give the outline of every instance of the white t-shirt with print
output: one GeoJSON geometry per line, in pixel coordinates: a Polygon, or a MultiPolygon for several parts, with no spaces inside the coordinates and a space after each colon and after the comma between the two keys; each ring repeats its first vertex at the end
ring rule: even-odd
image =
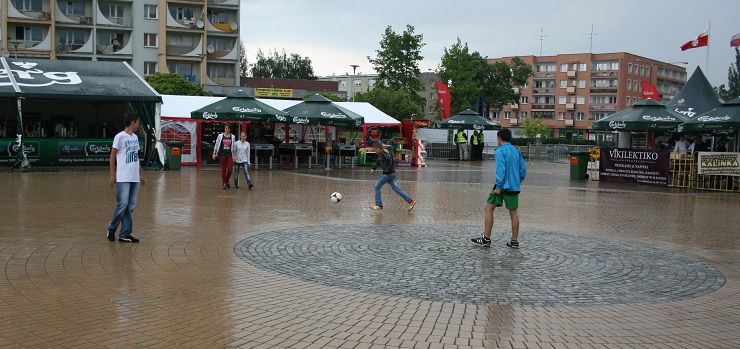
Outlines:
{"type": "Polygon", "coordinates": [[[140,182],[139,170],[140,166],[138,155],[139,149],[140,147],[138,137],[135,133],[130,135],[124,131],[120,131],[115,137],[113,143],[113,148],[118,150],[116,157],[116,182],[140,182]]]}

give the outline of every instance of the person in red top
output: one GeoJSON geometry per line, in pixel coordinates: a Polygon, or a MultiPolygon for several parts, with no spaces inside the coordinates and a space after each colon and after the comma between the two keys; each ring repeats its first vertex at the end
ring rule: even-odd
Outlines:
{"type": "Polygon", "coordinates": [[[229,183],[233,170],[234,145],[235,141],[235,137],[230,130],[230,125],[226,124],[224,127],[224,132],[218,135],[214,148],[213,158],[215,161],[218,157],[221,168],[223,190],[229,189],[230,185],[229,183]]]}

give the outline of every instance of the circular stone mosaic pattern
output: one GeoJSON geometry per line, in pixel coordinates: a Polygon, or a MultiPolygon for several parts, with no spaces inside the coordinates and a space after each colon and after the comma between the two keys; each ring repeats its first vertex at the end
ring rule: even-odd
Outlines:
{"type": "Polygon", "coordinates": [[[476,245],[469,241],[481,228],[446,225],[327,225],[264,233],[246,238],[234,246],[235,253],[246,262],[264,270],[309,282],[370,293],[434,301],[482,305],[537,306],[597,306],[628,305],[676,301],[706,295],[720,288],[725,283],[725,277],[711,265],[671,251],[596,237],[580,236],[552,232],[520,231],[520,249],[511,249],[505,246],[508,233],[495,231],[491,248],[476,245]]]}

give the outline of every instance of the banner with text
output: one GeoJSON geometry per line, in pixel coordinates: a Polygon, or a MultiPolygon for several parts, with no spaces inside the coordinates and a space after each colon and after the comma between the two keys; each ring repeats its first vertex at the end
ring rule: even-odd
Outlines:
{"type": "Polygon", "coordinates": [[[599,181],[628,182],[656,185],[667,185],[668,181],[670,151],[655,151],[639,149],[623,148],[601,148],[599,167],[599,181]]]}
{"type": "Polygon", "coordinates": [[[272,97],[293,98],[293,89],[267,88],[254,88],[254,93],[255,97],[272,97]]]}
{"type": "Polygon", "coordinates": [[[740,176],[740,153],[716,152],[698,152],[698,174],[703,175],[717,175],[740,176]]]}

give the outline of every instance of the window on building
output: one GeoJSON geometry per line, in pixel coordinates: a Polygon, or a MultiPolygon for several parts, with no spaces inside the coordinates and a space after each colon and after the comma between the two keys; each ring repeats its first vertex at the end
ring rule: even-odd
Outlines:
{"type": "Polygon", "coordinates": [[[342,88],[346,88],[347,86],[348,85],[346,80],[341,80],[339,81],[339,85],[338,87],[342,88]]]}
{"type": "Polygon", "coordinates": [[[149,19],[158,19],[158,5],[146,4],[144,6],[144,18],[149,19]]]}
{"type": "Polygon", "coordinates": [[[521,96],[520,99],[520,104],[528,104],[528,96],[521,96]]]}
{"type": "Polygon", "coordinates": [[[434,114],[435,112],[435,107],[433,106],[429,106],[429,110],[428,113],[430,114],[434,114]]]}
{"type": "Polygon", "coordinates": [[[233,70],[230,66],[215,64],[209,64],[207,67],[207,74],[210,78],[217,79],[229,79],[233,78],[233,70]]]}
{"type": "Polygon", "coordinates": [[[158,35],[154,33],[145,33],[144,36],[144,47],[157,48],[158,46],[158,35]]]}
{"type": "Polygon", "coordinates": [[[152,75],[156,73],[157,71],[157,62],[153,62],[149,61],[150,62],[144,62],[144,75],[152,75]]]}
{"type": "Polygon", "coordinates": [[[122,24],[122,20],[124,17],[124,9],[123,5],[114,4],[108,3],[100,3],[99,6],[101,12],[105,16],[110,20],[112,20],[118,24],[122,24]]]}
{"type": "Polygon", "coordinates": [[[180,35],[174,34],[176,35],[168,34],[167,37],[168,45],[176,46],[191,47],[195,46],[195,44],[194,37],[190,35],[180,35]]]}
{"type": "Polygon", "coordinates": [[[631,97],[626,97],[626,105],[628,106],[632,105],[630,104],[631,100],[631,97]]]}
{"type": "Polygon", "coordinates": [[[640,75],[643,76],[645,75],[645,66],[642,66],[641,64],[640,69],[640,75]]]}
{"type": "Polygon", "coordinates": [[[59,33],[59,44],[78,45],[84,45],[85,40],[84,39],[84,32],[80,31],[61,30],[57,33],[59,33]]]}
{"type": "Polygon", "coordinates": [[[85,3],[83,2],[77,2],[69,1],[65,3],[64,4],[64,11],[65,15],[81,16],[85,16],[85,3]]]}
{"type": "Polygon", "coordinates": [[[639,86],[639,84],[640,86],[639,81],[635,80],[633,83],[633,89],[634,91],[638,91],[639,86]]]}
{"type": "Polygon", "coordinates": [[[563,112],[559,112],[558,115],[558,120],[564,120],[565,113],[563,112]]]}
{"type": "Polygon", "coordinates": [[[42,10],[42,0],[16,0],[15,2],[15,6],[17,10],[22,11],[30,11],[41,12],[42,10]]]}
{"type": "Polygon", "coordinates": [[[499,119],[500,117],[500,112],[498,111],[490,111],[490,115],[489,113],[491,119],[499,119]]]}
{"type": "Polygon", "coordinates": [[[567,86],[567,80],[560,80],[560,88],[566,88],[567,86]]]}
{"type": "Polygon", "coordinates": [[[627,90],[632,90],[632,80],[630,79],[628,79],[627,88],[627,90]]]}
{"type": "Polygon", "coordinates": [[[17,40],[33,42],[41,42],[43,39],[43,31],[41,27],[16,27],[16,38],[17,40]]]}
{"type": "Polygon", "coordinates": [[[630,73],[630,75],[633,71],[633,65],[634,64],[630,63],[628,65],[628,73],[630,73]]]}
{"type": "Polygon", "coordinates": [[[528,113],[526,112],[521,112],[521,118],[526,119],[528,115],[528,113]]]}
{"type": "Polygon", "coordinates": [[[435,93],[429,93],[429,100],[436,100],[436,98],[435,93]]]}
{"type": "Polygon", "coordinates": [[[123,33],[107,32],[99,31],[97,35],[97,40],[99,45],[111,45],[114,39],[118,40],[120,44],[123,44],[123,37],[124,37],[123,33]]]}
{"type": "Polygon", "coordinates": [[[586,81],[584,80],[578,80],[578,88],[585,88],[586,84],[586,81]]]}
{"type": "Polygon", "coordinates": [[[507,111],[505,112],[504,113],[504,119],[510,119],[511,112],[507,111]]]}
{"type": "Polygon", "coordinates": [[[641,91],[642,93],[642,84],[638,84],[637,86],[640,93],[641,91]]]}
{"type": "Polygon", "coordinates": [[[225,23],[229,23],[229,14],[226,12],[217,11],[213,11],[209,10],[207,15],[210,22],[213,23],[219,23],[223,24],[225,23]]]}
{"type": "Polygon", "coordinates": [[[585,72],[587,68],[587,64],[583,63],[580,63],[578,67],[580,68],[578,70],[582,72],[585,72]]]}
{"type": "Polygon", "coordinates": [[[560,72],[567,72],[568,70],[568,65],[567,63],[565,64],[561,64],[560,67],[560,72]]]}
{"type": "Polygon", "coordinates": [[[584,120],[584,113],[582,112],[576,112],[575,117],[575,119],[580,121],[584,120]]]}
{"type": "Polygon", "coordinates": [[[559,97],[558,98],[558,104],[562,105],[566,104],[567,98],[565,96],[561,96],[559,97]]]}
{"type": "Polygon", "coordinates": [[[216,36],[209,36],[208,43],[213,47],[215,51],[229,51],[233,48],[231,46],[233,42],[233,40],[228,39],[224,38],[220,38],[216,36]]]}
{"type": "Polygon", "coordinates": [[[360,79],[354,79],[353,82],[353,87],[361,87],[362,85],[362,80],[360,79]]]}
{"type": "Polygon", "coordinates": [[[184,63],[180,62],[182,63],[173,63],[171,66],[171,70],[176,74],[181,75],[179,76],[189,75],[193,73],[193,64],[189,63],[184,63]]]}
{"type": "Polygon", "coordinates": [[[585,97],[583,96],[578,96],[576,99],[576,104],[582,105],[585,104],[585,97]]]}
{"type": "Polygon", "coordinates": [[[617,80],[615,79],[595,79],[591,80],[591,87],[617,87],[617,80]]]}
{"type": "Polygon", "coordinates": [[[652,68],[648,67],[646,69],[646,76],[650,77],[651,75],[651,69],[652,68]]]}
{"type": "Polygon", "coordinates": [[[177,20],[181,21],[188,20],[193,20],[194,18],[194,9],[191,7],[172,7],[171,6],[170,11],[171,16],[177,20]]]}
{"type": "Polygon", "coordinates": [[[368,80],[368,87],[374,87],[376,83],[377,82],[373,79],[369,79],[371,80],[368,80]]]}

